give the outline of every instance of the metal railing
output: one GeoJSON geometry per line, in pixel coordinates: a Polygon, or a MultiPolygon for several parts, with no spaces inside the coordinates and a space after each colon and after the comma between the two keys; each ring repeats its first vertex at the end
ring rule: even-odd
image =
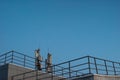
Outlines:
{"type": "Polygon", "coordinates": [[[35,58],[28,56],[18,52],[14,51],[10,51],[2,55],[0,55],[0,66],[10,63],[11,63],[21,66],[33,69],[35,69],[35,58]]]}
{"type": "MultiPolygon", "coordinates": [[[[52,73],[49,73],[37,71],[33,71],[25,73],[24,73],[24,75],[27,75],[23,77],[22,80],[30,80],[28,79],[33,78],[35,80],[60,80],[58,79],[65,80],[70,80],[82,77],[82,76],[91,74],[95,74],[110,75],[120,75],[120,62],[116,62],[108,60],[103,59],[90,56],[86,56],[72,60],[68,61],[58,64],[52,66],[52,71],[53,69],[52,73]],[[35,73],[34,75],[30,76],[27,74],[32,74],[30,73],[35,73]]],[[[20,80],[16,78],[20,76],[23,75],[23,74],[17,74],[19,75],[14,75],[13,78],[13,80],[20,80]]]]}

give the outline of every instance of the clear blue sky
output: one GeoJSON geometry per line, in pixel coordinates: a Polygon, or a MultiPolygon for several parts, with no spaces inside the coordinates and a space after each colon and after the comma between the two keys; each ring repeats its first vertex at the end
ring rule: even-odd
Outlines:
{"type": "Polygon", "coordinates": [[[16,0],[4,1],[0,0],[0,54],[12,50],[16,50],[16,51],[24,53],[31,56],[34,56],[34,53],[33,53],[35,49],[39,48],[41,49],[41,53],[43,57],[46,57],[49,47],[49,52],[51,52],[53,56],[53,62],[56,63],[88,55],[119,61],[120,55],[120,0],[52,0],[16,0]]]}

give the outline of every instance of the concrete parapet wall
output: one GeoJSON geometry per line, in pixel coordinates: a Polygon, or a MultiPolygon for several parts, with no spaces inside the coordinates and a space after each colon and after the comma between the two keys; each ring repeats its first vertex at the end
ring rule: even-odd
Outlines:
{"type": "Polygon", "coordinates": [[[30,71],[32,71],[32,69],[30,69],[19,66],[12,64],[6,64],[1,66],[0,67],[0,80],[12,80],[12,76],[15,75],[24,73],[30,71]]]}
{"type": "Polygon", "coordinates": [[[80,76],[76,76],[75,78],[70,79],[66,79],[62,77],[53,75],[50,73],[43,72],[39,71],[35,71],[31,69],[20,66],[13,64],[6,64],[2,66],[0,66],[0,80],[24,80],[22,79],[27,80],[34,80],[38,79],[45,80],[53,80],[51,79],[56,80],[120,80],[120,75],[105,75],[93,74],[89,74],[80,76]],[[19,75],[14,77],[11,77],[18,74],[22,74],[23,75],[19,75]],[[37,77],[36,76],[36,75],[41,75],[37,77]],[[28,72],[27,74],[23,74],[27,72],[28,72]]]}
{"type": "MultiPolygon", "coordinates": [[[[8,80],[12,80],[12,76],[19,74],[21,74],[27,72],[32,71],[32,69],[27,68],[13,64],[8,64],[8,80]]],[[[22,78],[22,77],[21,76],[21,78],[22,78]]]]}
{"type": "Polygon", "coordinates": [[[120,74],[119,76],[115,75],[117,76],[111,75],[103,75],[95,74],[94,76],[94,80],[120,80],[120,74]]]}
{"type": "Polygon", "coordinates": [[[82,76],[78,78],[72,79],[75,80],[120,80],[120,76],[115,75],[117,76],[111,75],[104,75],[94,74],[90,74],[88,75],[82,76]]]}
{"type": "Polygon", "coordinates": [[[50,73],[43,72],[39,71],[35,71],[31,69],[20,66],[13,64],[6,64],[2,66],[0,66],[0,80],[24,80],[22,79],[27,80],[34,80],[38,79],[47,80],[51,80],[53,78],[53,79],[54,80],[66,80],[62,78],[64,77],[60,77],[53,75],[53,76],[52,78],[52,74],[50,73]],[[35,76],[40,75],[37,77],[35,76]],[[18,76],[14,76],[16,75],[18,75],[18,76]],[[20,75],[17,74],[22,74],[20,75]]]}
{"type": "Polygon", "coordinates": [[[8,79],[7,75],[8,77],[8,64],[0,66],[0,80],[7,80],[8,79]]]}

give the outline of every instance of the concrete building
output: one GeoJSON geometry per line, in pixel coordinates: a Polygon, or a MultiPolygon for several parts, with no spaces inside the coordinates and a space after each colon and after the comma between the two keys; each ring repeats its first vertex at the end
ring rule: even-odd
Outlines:
{"type": "Polygon", "coordinates": [[[40,70],[36,70],[35,62],[35,58],[31,57],[15,51],[11,51],[1,55],[0,56],[0,80],[120,80],[120,63],[108,60],[103,59],[90,56],[86,56],[82,57],[72,60],[64,62],[54,65],[51,66],[52,70],[53,71],[48,73],[46,70],[45,63],[44,61],[41,63],[43,67],[41,71],[40,70]]]}

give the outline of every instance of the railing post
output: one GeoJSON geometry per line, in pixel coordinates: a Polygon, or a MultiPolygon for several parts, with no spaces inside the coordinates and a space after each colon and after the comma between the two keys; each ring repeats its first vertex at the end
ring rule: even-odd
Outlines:
{"type": "Polygon", "coordinates": [[[98,70],[96,60],[96,58],[94,58],[94,61],[96,70],[96,74],[98,74],[98,70]]]}
{"type": "Polygon", "coordinates": [[[76,70],[76,77],[78,75],[76,70]]]}
{"type": "Polygon", "coordinates": [[[6,58],[7,54],[5,54],[5,59],[4,64],[6,64],[6,58]]]}
{"type": "Polygon", "coordinates": [[[12,53],[12,58],[11,63],[13,63],[13,58],[14,54],[13,56],[14,52],[13,50],[12,53]]]}
{"type": "Polygon", "coordinates": [[[116,71],[115,67],[114,62],[112,62],[114,71],[114,75],[116,75],[116,71]]]}
{"type": "Polygon", "coordinates": [[[69,78],[71,78],[71,65],[69,60],[68,64],[69,68],[69,78]]]}
{"type": "Polygon", "coordinates": [[[63,71],[63,67],[62,70],[62,78],[64,76],[63,71]]]}
{"type": "MultiPolygon", "coordinates": [[[[120,64],[119,62],[119,66],[120,68],[120,64]]],[[[120,74],[120,73],[118,73],[119,76],[120,74]]],[[[120,70],[118,70],[119,72],[120,72],[120,70]]]]}
{"type": "Polygon", "coordinates": [[[53,67],[53,74],[55,74],[55,69],[56,69],[54,65],[53,67]]]}
{"type": "Polygon", "coordinates": [[[24,68],[26,65],[26,56],[24,54],[24,68]]]}
{"type": "Polygon", "coordinates": [[[90,62],[90,56],[88,56],[88,65],[89,73],[91,73],[91,69],[90,62]]]}
{"type": "Polygon", "coordinates": [[[108,71],[107,67],[106,60],[104,60],[106,72],[107,76],[108,75],[108,71]]]}

